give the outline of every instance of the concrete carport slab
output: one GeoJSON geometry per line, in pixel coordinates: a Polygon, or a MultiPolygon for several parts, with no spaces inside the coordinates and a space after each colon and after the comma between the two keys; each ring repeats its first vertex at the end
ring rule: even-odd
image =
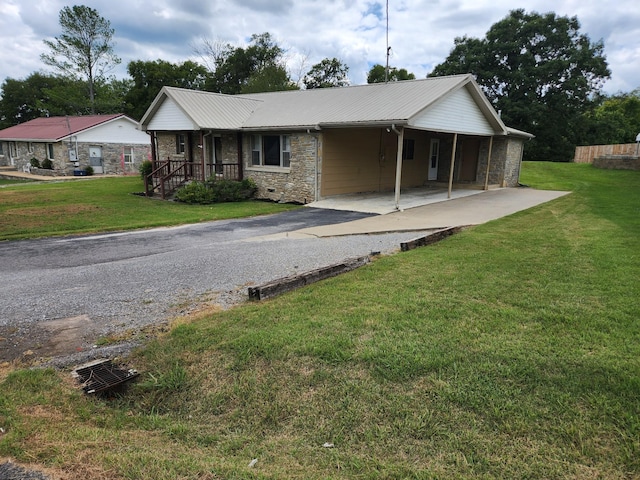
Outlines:
{"type": "Polygon", "coordinates": [[[343,235],[371,234],[404,231],[420,231],[467,225],[477,225],[521,211],[550,201],[571,193],[570,192],[539,190],[522,187],[482,191],[471,191],[476,194],[446,200],[442,200],[422,206],[338,224],[306,228],[285,234],[288,238],[319,237],[327,237],[343,235]]]}

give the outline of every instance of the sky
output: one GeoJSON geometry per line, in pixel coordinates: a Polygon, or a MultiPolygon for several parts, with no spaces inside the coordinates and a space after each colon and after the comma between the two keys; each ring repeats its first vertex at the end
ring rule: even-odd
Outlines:
{"type": "MultiPolygon", "coordinates": [[[[52,72],[39,58],[48,50],[43,41],[60,35],[59,12],[63,7],[78,4],[90,6],[111,23],[115,32],[113,40],[115,52],[123,62],[111,72],[117,78],[127,78],[126,66],[131,61],[160,59],[175,63],[191,60],[203,62],[194,50],[205,41],[246,47],[252,34],[270,33],[278,45],[284,49],[287,66],[293,81],[297,80],[324,58],[337,58],[348,66],[351,84],[364,84],[371,65],[386,63],[387,29],[386,0],[90,0],[71,2],[56,0],[0,0],[0,83],[7,78],[22,79],[37,71],[52,72]]],[[[636,0],[617,0],[613,2],[598,0],[533,0],[517,3],[512,0],[388,0],[388,43],[391,48],[390,65],[414,73],[417,78],[424,78],[438,64],[444,61],[454,45],[454,38],[465,36],[484,38],[491,26],[508,15],[510,10],[522,8],[528,12],[553,13],[563,16],[577,16],[581,26],[580,33],[586,34],[593,42],[603,40],[604,50],[612,75],[604,85],[605,93],[629,92],[640,86],[640,8],[636,0]]]]}

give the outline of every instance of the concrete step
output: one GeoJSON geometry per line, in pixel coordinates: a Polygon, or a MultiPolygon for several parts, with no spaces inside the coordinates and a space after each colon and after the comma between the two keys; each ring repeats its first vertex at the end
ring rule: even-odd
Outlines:
{"type": "Polygon", "coordinates": [[[14,166],[0,166],[0,171],[17,171],[17,168],[14,166]]]}

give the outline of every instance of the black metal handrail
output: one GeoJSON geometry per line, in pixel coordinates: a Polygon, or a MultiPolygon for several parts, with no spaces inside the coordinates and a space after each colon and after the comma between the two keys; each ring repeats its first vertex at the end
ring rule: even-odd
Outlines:
{"type": "Polygon", "coordinates": [[[220,179],[241,180],[241,165],[234,163],[223,163],[207,164],[203,166],[201,163],[167,159],[166,161],[158,162],[157,167],[149,174],[145,178],[145,194],[148,196],[153,196],[154,192],[159,191],[162,199],[166,198],[186,183],[193,180],[200,181],[211,178],[220,179]],[[205,178],[205,171],[207,174],[205,178]]]}

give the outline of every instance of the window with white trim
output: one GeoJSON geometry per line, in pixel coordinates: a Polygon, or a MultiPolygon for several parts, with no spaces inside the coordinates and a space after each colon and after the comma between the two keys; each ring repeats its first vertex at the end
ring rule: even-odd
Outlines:
{"type": "Polygon", "coordinates": [[[290,135],[251,135],[251,166],[268,166],[289,168],[291,159],[291,150],[290,135]]]}
{"type": "Polygon", "coordinates": [[[13,158],[17,157],[17,149],[16,142],[9,142],[9,154],[11,158],[13,158]]]}
{"type": "Polygon", "coordinates": [[[54,144],[52,143],[48,143],[46,144],[47,154],[47,158],[51,160],[54,160],[54,144]]]}
{"type": "Polygon", "coordinates": [[[28,153],[33,153],[34,151],[34,149],[33,142],[28,142],[28,153]]]}
{"type": "Polygon", "coordinates": [[[0,142],[0,156],[4,156],[4,142],[0,142]]]}
{"type": "Polygon", "coordinates": [[[123,149],[123,153],[124,163],[127,164],[133,164],[134,162],[134,156],[133,147],[124,147],[123,149]]]}

